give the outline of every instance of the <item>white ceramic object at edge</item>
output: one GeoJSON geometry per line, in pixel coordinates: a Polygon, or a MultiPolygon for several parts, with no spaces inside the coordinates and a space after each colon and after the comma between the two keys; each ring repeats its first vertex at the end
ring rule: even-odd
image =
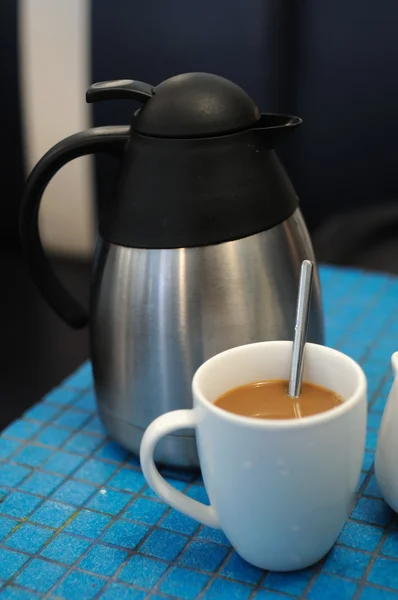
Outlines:
{"type": "Polygon", "coordinates": [[[398,351],[392,355],[391,360],[394,376],[394,380],[383,415],[380,427],[377,446],[375,462],[375,473],[378,484],[383,497],[387,503],[394,511],[398,512],[398,351]]]}
{"type": "Polygon", "coordinates": [[[148,483],[166,503],[206,525],[222,529],[238,553],[254,566],[277,571],[288,571],[306,567],[318,561],[331,549],[352,508],[362,463],[365,441],[367,409],[365,376],[360,366],[344,354],[323,346],[307,344],[303,379],[332,389],[345,398],[345,402],[335,409],[299,420],[264,420],[238,416],[216,407],[213,403],[220,394],[234,387],[255,381],[271,379],[288,379],[291,353],[291,342],[278,341],[252,344],[231,349],[208,360],[197,371],[193,380],[194,409],[168,412],[151,423],[144,436],[141,447],[141,464],[148,483]],[[212,506],[207,506],[177,491],[161,477],[153,461],[153,454],[157,442],[171,431],[195,427],[202,474],[212,506]]]}

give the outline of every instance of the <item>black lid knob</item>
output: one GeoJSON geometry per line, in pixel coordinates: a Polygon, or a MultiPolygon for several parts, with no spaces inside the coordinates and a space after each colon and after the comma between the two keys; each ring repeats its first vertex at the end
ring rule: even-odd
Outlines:
{"type": "Polygon", "coordinates": [[[142,102],[144,106],[135,113],[133,128],[136,132],[153,137],[190,138],[216,136],[244,130],[253,126],[260,118],[259,108],[241,87],[226,79],[216,75],[204,73],[190,73],[171,77],[155,87],[145,83],[133,80],[122,80],[103,82],[92,85],[87,92],[86,98],[88,102],[112,99],[134,99],[142,102]]]}
{"type": "Polygon", "coordinates": [[[256,105],[243,89],[229,80],[216,75],[204,73],[190,73],[172,77],[153,88],[153,96],[137,114],[134,124],[135,130],[141,134],[162,137],[184,138],[201,137],[226,134],[249,128],[255,124],[260,117],[260,112],[256,105]]]}

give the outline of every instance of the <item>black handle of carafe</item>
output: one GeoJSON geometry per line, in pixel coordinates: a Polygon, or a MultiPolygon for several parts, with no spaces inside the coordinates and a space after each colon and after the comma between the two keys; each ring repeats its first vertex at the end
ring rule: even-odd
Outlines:
{"type": "Polygon", "coordinates": [[[31,173],[26,183],[22,200],[20,215],[20,235],[24,252],[34,281],[45,299],[57,313],[61,317],[71,326],[75,328],[82,328],[88,323],[88,315],[84,308],[71,296],[61,283],[55,274],[44,252],[39,233],[39,209],[42,196],[49,182],[59,169],[72,160],[79,157],[93,153],[103,152],[118,156],[122,156],[126,144],[130,136],[130,126],[110,126],[94,128],[75,134],[61,141],[47,152],[37,164],[31,173]]]}

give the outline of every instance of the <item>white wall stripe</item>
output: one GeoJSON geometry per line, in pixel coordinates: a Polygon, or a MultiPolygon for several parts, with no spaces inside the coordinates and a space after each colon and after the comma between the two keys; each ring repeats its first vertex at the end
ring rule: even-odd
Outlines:
{"type": "MultiPolygon", "coordinates": [[[[19,45],[21,88],[21,109],[26,170],[30,171],[43,154],[53,145],[65,137],[90,126],[90,109],[85,103],[85,91],[89,84],[90,72],[90,41],[91,25],[90,0],[19,0],[19,45]]],[[[67,165],[54,178],[48,187],[43,198],[40,216],[40,228],[43,242],[48,250],[61,254],[85,256],[90,255],[94,243],[93,178],[92,158],[81,158],[67,165]]]]}

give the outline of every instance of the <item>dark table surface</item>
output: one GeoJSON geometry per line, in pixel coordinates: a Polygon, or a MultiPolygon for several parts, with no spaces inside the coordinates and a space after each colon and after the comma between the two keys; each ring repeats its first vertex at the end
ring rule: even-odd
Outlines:
{"type": "MultiPolygon", "coordinates": [[[[22,256],[19,252],[9,253],[2,251],[0,255],[0,267],[3,279],[2,295],[0,293],[0,338],[1,342],[0,383],[0,396],[2,400],[2,408],[0,412],[0,430],[6,426],[80,365],[89,356],[88,329],[77,331],[67,326],[46,304],[33,284],[22,256]]],[[[59,275],[73,294],[87,306],[90,278],[90,265],[76,261],[56,260],[54,265],[59,275]]]]}

